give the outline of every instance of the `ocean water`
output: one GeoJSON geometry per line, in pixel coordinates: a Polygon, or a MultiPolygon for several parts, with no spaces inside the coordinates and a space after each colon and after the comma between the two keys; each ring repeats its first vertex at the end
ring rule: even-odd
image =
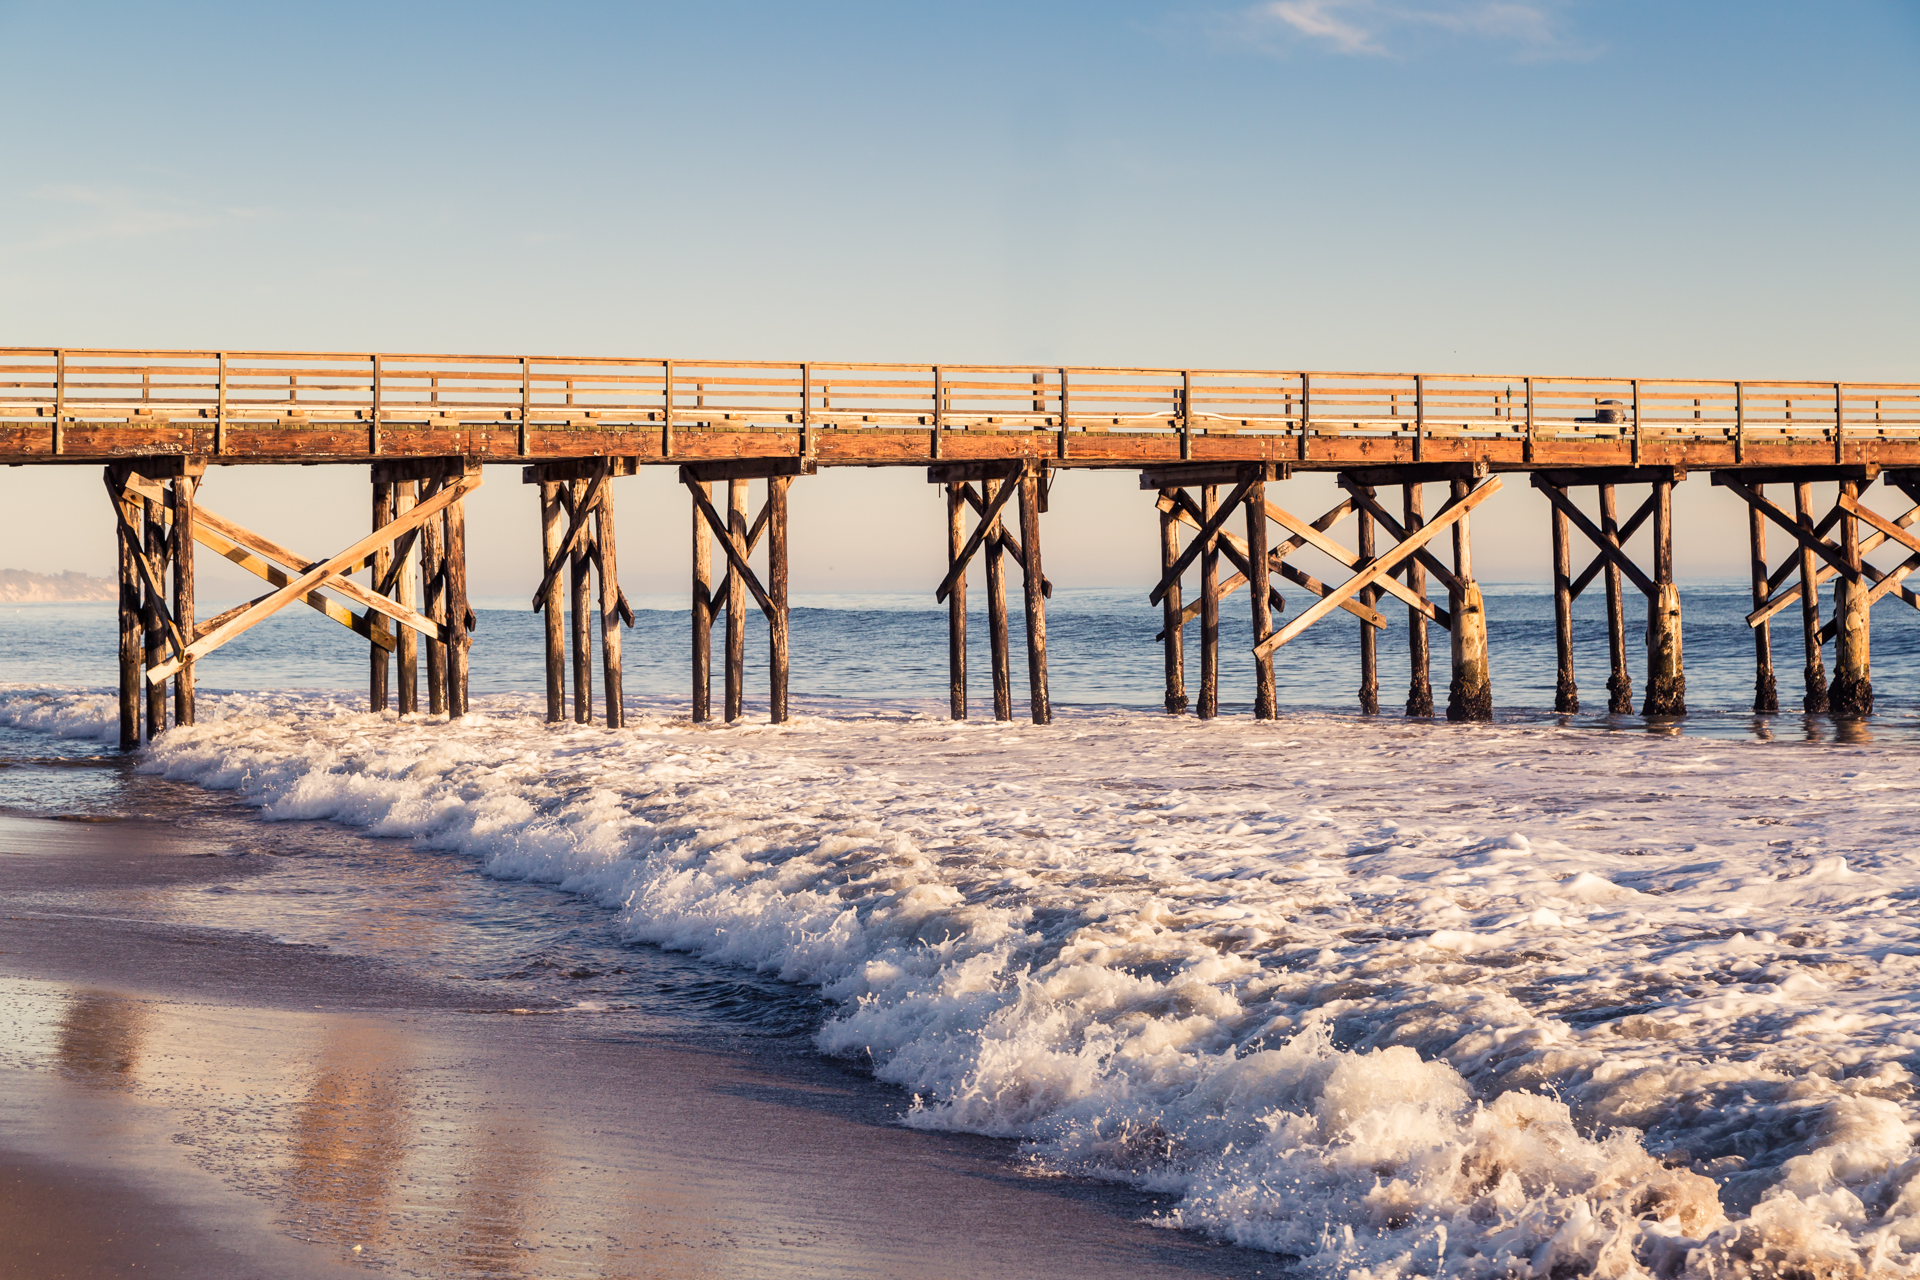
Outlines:
{"type": "MultiPolygon", "coordinates": [[[[1690,717],[1677,723],[1552,714],[1552,601],[1534,586],[1488,591],[1497,722],[1465,727],[1352,714],[1353,627],[1322,627],[1281,654],[1282,718],[1245,716],[1245,632],[1228,631],[1224,718],[1209,723],[1159,714],[1158,614],[1137,593],[1060,592],[1048,619],[1057,723],[947,722],[943,614],[902,596],[807,601],[794,615],[795,721],[695,727],[685,719],[685,614],[649,609],[626,643],[631,729],[543,724],[537,618],[483,609],[473,662],[477,712],[459,723],[362,711],[365,655],[320,619],[267,625],[202,670],[203,723],[165,736],[126,767],[105,762],[115,725],[111,613],[90,606],[29,606],[0,616],[0,805],[29,812],[237,802],[265,842],[326,844],[329,830],[381,837],[382,858],[348,854],[305,874],[306,895],[226,893],[206,909],[289,939],[408,953],[428,971],[457,963],[403,929],[367,927],[378,898],[451,885],[496,940],[498,956],[462,957],[557,1007],[645,1006],[659,988],[610,976],[601,952],[513,970],[516,929],[552,931],[551,894],[625,946],[684,957],[714,988],[683,978],[671,996],[676,1014],[724,1021],[744,1008],[903,1089],[903,1124],[1016,1137],[1040,1168],[1128,1183],[1161,1194],[1160,1222],[1286,1256],[1302,1276],[1880,1276],[1920,1270],[1920,1109],[1912,1096],[1920,1033],[1920,696],[1904,604],[1875,612],[1877,717],[1859,726],[1798,714],[1754,717],[1744,588],[1708,585],[1685,592],[1690,717]]],[[[1589,701],[1605,689],[1605,638],[1590,606],[1578,632],[1589,701]]],[[[1399,629],[1382,639],[1382,702],[1392,709],[1405,674],[1399,629]]],[[[1798,701],[1797,626],[1775,643],[1783,703],[1798,701]]]]}

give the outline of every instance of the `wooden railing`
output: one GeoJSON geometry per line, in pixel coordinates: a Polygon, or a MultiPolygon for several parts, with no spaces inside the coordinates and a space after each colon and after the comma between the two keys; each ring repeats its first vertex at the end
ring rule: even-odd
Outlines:
{"type": "Polygon", "coordinates": [[[1077,431],[1360,436],[1456,436],[1568,440],[1640,437],[1719,439],[1920,437],[1920,384],[1654,379],[1249,370],[766,362],[445,355],[0,348],[0,422],[105,424],[210,419],[216,424],[379,423],[386,426],[498,423],[586,429],[640,423],[690,427],[795,424],[824,428],[1040,429],[1077,431]]]}

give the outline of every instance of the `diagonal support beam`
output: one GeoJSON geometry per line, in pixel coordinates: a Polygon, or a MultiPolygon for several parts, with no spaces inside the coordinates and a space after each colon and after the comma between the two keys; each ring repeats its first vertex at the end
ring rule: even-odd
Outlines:
{"type": "Polygon", "coordinates": [[[250,608],[188,646],[183,656],[149,670],[147,680],[155,685],[172,676],[187,658],[197,659],[227,643],[319,585],[379,547],[388,546],[408,530],[417,527],[482,484],[479,475],[461,477],[400,517],[323,563],[312,568],[250,608]]]}
{"type": "MultiPolygon", "coordinates": [[[[281,586],[318,564],[203,507],[195,507],[194,539],[237,564],[241,563],[207,535],[217,535],[291,571],[277,579],[264,574],[259,575],[281,586]]],[[[319,585],[438,642],[450,642],[451,630],[397,601],[352,581],[345,575],[359,571],[372,561],[370,555],[346,565],[319,585]]]]}
{"type": "MultiPolygon", "coordinates": [[[[201,512],[196,511],[195,541],[277,587],[282,587],[292,581],[292,577],[267,560],[200,525],[201,512]]],[[[383,629],[375,629],[367,615],[355,614],[317,589],[301,597],[303,603],[381,647],[390,650],[397,646],[397,638],[383,629]]],[[[196,638],[267,597],[263,596],[218,616],[196,631],[196,638]]]]}
{"type": "MultiPolygon", "coordinates": [[[[317,563],[204,507],[195,506],[194,541],[276,586],[283,586],[317,563]],[[275,566],[286,566],[288,573],[275,566]]],[[[369,555],[343,567],[320,586],[335,591],[433,639],[445,642],[449,635],[447,628],[385,596],[378,596],[345,576],[366,568],[373,558],[369,555]]],[[[393,637],[373,628],[368,614],[354,614],[316,589],[301,598],[304,603],[383,648],[394,648],[393,637]]],[[[267,598],[263,595],[195,627],[195,638],[209,633],[218,624],[267,598]]],[[[139,477],[131,478],[129,490],[151,498],[139,477]]]]}
{"type": "MultiPolygon", "coordinates": [[[[1749,627],[1757,627],[1800,600],[1801,586],[1795,583],[1778,595],[1770,595],[1767,603],[1745,616],[1749,627]]],[[[1878,579],[1868,592],[1868,607],[1890,592],[1899,589],[1906,576],[1920,568],[1920,555],[1915,555],[1878,579]]],[[[1768,590],[1772,593],[1798,566],[1798,553],[1790,556],[1769,579],[1768,590]]],[[[1860,545],[1863,556],[1879,548],[1887,540],[1887,535],[1876,530],[1861,538],[1860,545]]],[[[1920,506],[1916,506],[1895,520],[1896,524],[1905,529],[1920,520],[1920,506]]],[[[1832,567],[1823,565],[1816,570],[1814,585],[1816,590],[1837,574],[1832,567]]],[[[1816,528],[1816,536],[1821,530],[1830,529],[1842,513],[1837,506],[1816,528]]],[[[1822,629],[1823,639],[1831,637],[1830,624],[1822,629]]],[[[1865,565],[1869,577],[1875,576],[1878,571],[1865,565]]]]}
{"type": "MultiPolygon", "coordinates": [[[[1010,555],[1024,575],[1026,569],[1026,561],[1024,552],[1019,541],[1009,530],[1002,528],[999,536],[1002,548],[1010,555]]],[[[961,491],[965,499],[977,513],[984,515],[985,502],[971,484],[961,484],[961,491]]],[[[1053,594],[1053,583],[1042,573],[1041,587],[1043,595],[1050,600],[1053,594]]]]}
{"type": "MultiPolygon", "coordinates": [[[[1224,530],[1220,536],[1221,549],[1239,572],[1220,583],[1219,596],[1224,598],[1248,582],[1251,570],[1250,552],[1246,540],[1224,530]]],[[[1155,505],[1175,516],[1178,521],[1197,529],[1203,523],[1189,498],[1186,503],[1177,503],[1169,499],[1162,499],[1155,505]]],[[[1197,599],[1183,606],[1177,624],[1183,626],[1201,614],[1205,600],[1197,599]]],[[[1269,587],[1270,605],[1277,611],[1284,612],[1284,601],[1280,593],[1269,587]]],[[[1278,563],[1276,555],[1269,551],[1269,567],[1276,567],[1278,563]]],[[[1164,630],[1154,638],[1161,641],[1165,634],[1164,630]]]]}
{"type": "Polygon", "coordinates": [[[1264,656],[1295,638],[1315,622],[1364,589],[1376,585],[1406,559],[1411,558],[1418,549],[1465,517],[1471,510],[1502,488],[1499,477],[1491,477],[1477,488],[1462,497],[1451,500],[1433,519],[1354,576],[1253,649],[1256,656],[1264,656]]]}
{"type": "Polygon", "coordinates": [[[532,601],[532,610],[537,613],[543,609],[548,588],[562,567],[567,564],[588,523],[589,516],[600,500],[608,481],[608,474],[604,470],[592,479],[582,501],[570,506],[568,530],[558,550],[546,568],[532,601]]]}
{"type": "MultiPolygon", "coordinates": [[[[760,511],[752,523],[748,533],[746,554],[750,559],[767,526],[773,505],[769,501],[763,503],[760,511]]],[[[717,587],[709,591],[709,606],[714,612],[716,618],[725,612],[727,597],[730,593],[729,583],[732,570],[729,563],[727,575],[723,576],[717,587]]],[[[633,626],[629,612],[627,625],[633,626]]]]}
{"type": "MultiPolygon", "coordinates": [[[[1385,508],[1368,489],[1343,474],[1338,477],[1338,484],[1380,524],[1395,541],[1405,541],[1407,531],[1398,518],[1385,508]]],[[[1423,547],[1415,556],[1449,592],[1457,590],[1459,585],[1451,569],[1428,550],[1423,547]]]]}
{"type": "Polygon", "coordinates": [[[737,572],[769,621],[774,621],[778,612],[768,594],[747,563],[739,548],[735,547],[730,532],[707,496],[701,490],[698,481],[688,478],[683,482],[691,494],[696,505],[714,532],[731,565],[731,572],[737,572]]]}
{"type": "MultiPolygon", "coordinates": [[[[1658,508],[1659,496],[1657,492],[1650,495],[1624,524],[1620,525],[1618,531],[1618,542],[1623,548],[1658,508]]],[[[1569,590],[1569,599],[1576,599],[1594,580],[1603,571],[1608,559],[1604,551],[1597,555],[1571,584],[1569,590]]]]}
{"type": "Polygon", "coordinates": [[[974,530],[961,552],[949,569],[936,592],[936,602],[944,603],[953,590],[960,577],[964,574],[971,559],[986,539],[1000,513],[1019,489],[1018,476],[1002,482],[994,498],[982,512],[974,530]]]}
{"type": "Polygon", "coordinates": [[[127,518],[126,507],[119,494],[115,494],[114,506],[118,525],[129,542],[133,560],[147,588],[151,602],[155,606],[163,632],[177,658],[184,653],[187,641],[174,621],[167,606],[162,572],[156,569],[144,547],[142,535],[127,518]]]}
{"type": "MultiPolygon", "coordinates": [[[[1304,539],[1294,535],[1268,550],[1268,568],[1318,596],[1325,596],[1331,588],[1283,559],[1286,555],[1304,545],[1304,539]]],[[[1245,582],[1250,570],[1249,548],[1245,540],[1228,530],[1219,534],[1223,551],[1241,572],[1222,585],[1221,596],[1245,582]]],[[[1199,529],[1203,524],[1201,510],[1184,490],[1176,490],[1174,498],[1163,498],[1156,505],[1192,528],[1199,529]]],[[[1371,608],[1356,601],[1349,601],[1340,607],[1369,625],[1384,629],[1387,620],[1371,608]]],[[[1323,531],[1352,512],[1352,503],[1343,501],[1312,524],[1316,530],[1323,531]]],[[[1205,601],[1197,599],[1183,607],[1179,624],[1183,626],[1202,611],[1205,601]]],[[[1284,612],[1284,605],[1278,593],[1269,589],[1276,611],[1284,612]]]]}
{"type": "MultiPolygon", "coordinates": [[[[1888,539],[1896,542],[1913,553],[1920,554],[1920,539],[1903,527],[1847,495],[1843,492],[1838,499],[1840,508],[1864,521],[1888,539]]],[[[1881,594],[1898,593],[1903,600],[1920,609],[1920,596],[1901,585],[1885,589],[1881,594]]],[[[1894,574],[1878,574],[1876,586],[1890,579],[1897,580],[1894,574]]]]}
{"type": "Polygon", "coordinates": [[[1234,515],[1257,479],[1251,478],[1239,481],[1211,518],[1202,524],[1196,537],[1189,543],[1150,594],[1150,603],[1159,604],[1166,594],[1211,542],[1216,539],[1225,525],[1234,515]]]}
{"type": "Polygon", "coordinates": [[[1564,490],[1554,485],[1537,472],[1531,476],[1532,484],[1546,496],[1555,508],[1563,513],[1601,552],[1604,557],[1614,563],[1642,593],[1651,598],[1658,597],[1659,586],[1619,547],[1610,542],[1602,531],[1571,499],[1564,490]]]}
{"type": "MultiPolygon", "coordinates": [[[[1361,567],[1361,558],[1318,530],[1311,524],[1268,501],[1265,514],[1308,544],[1352,571],[1361,567]]],[[[1380,584],[1389,593],[1443,627],[1450,629],[1450,618],[1443,619],[1444,611],[1437,608],[1432,602],[1390,576],[1380,584]]]]}
{"type": "Polygon", "coordinates": [[[1862,575],[1851,566],[1840,548],[1817,536],[1770,500],[1726,473],[1717,472],[1712,475],[1712,484],[1727,488],[1794,537],[1800,545],[1816,553],[1839,574],[1857,583],[1862,575]]]}

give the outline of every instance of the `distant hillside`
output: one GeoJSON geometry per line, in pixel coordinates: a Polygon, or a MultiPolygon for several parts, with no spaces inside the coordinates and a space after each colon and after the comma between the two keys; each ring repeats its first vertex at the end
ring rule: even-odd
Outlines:
{"type": "Polygon", "coordinates": [[[70,571],[52,575],[40,574],[22,570],[0,569],[0,603],[113,601],[118,599],[118,587],[113,581],[70,571]]]}

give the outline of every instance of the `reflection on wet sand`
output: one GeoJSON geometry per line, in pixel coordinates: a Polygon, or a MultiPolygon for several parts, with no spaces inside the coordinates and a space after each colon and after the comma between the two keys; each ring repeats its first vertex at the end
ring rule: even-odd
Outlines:
{"type": "Polygon", "coordinates": [[[82,991],[73,993],[66,1002],[60,1021],[56,1052],[59,1065],[68,1076],[95,1087],[127,1089],[135,1085],[142,1046],[147,1031],[147,1013],[143,1006],[129,999],[103,992],[82,991]]]}
{"type": "Polygon", "coordinates": [[[388,1216],[393,1189],[407,1155],[410,1124],[406,1077],[411,1065],[410,1038],[382,1024],[352,1021],[330,1023],[322,1028],[322,1042],[309,1087],[297,1106],[288,1134],[289,1162],[284,1185],[293,1203],[287,1214],[288,1223],[342,1243],[377,1246],[388,1216]]]}

